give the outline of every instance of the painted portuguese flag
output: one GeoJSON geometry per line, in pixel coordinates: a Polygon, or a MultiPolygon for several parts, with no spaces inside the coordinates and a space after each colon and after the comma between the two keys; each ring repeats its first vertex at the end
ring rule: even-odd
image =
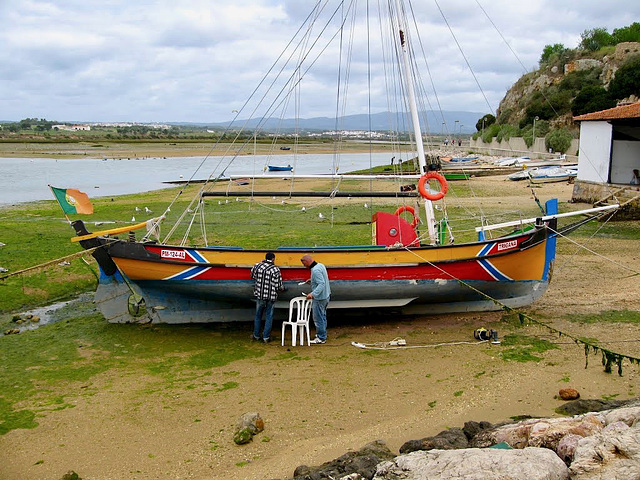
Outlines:
{"type": "Polygon", "coordinates": [[[76,189],[67,189],[57,188],[49,185],[53,193],[65,214],[93,214],[93,207],[87,194],[76,189]]]}

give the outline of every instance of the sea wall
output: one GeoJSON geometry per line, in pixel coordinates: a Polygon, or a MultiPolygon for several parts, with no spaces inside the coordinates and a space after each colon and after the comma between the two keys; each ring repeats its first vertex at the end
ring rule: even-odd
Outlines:
{"type": "Polygon", "coordinates": [[[615,218],[619,220],[627,219],[630,220],[636,220],[640,219],[640,186],[620,184],[599,183],[575,179],[572,197],[572,202],[581,202],[594,204],[598,202],[603,202],[607,204],[619,203],[623,207],[616,214],[615,218]]]}
{"type": "MultiPolygon", "coordinates": [[[[499,142],[494,138],[491,143],[484,143],[481,138],[469,140],[469,147],[475,152],[486,155],[510,157],[519,156],[528,156],[534,159],[543,159],[557,156],[557,153],[549,153],[545,146],[545,138],[536,138],[535,143],[532,147],[528,147],[522,137],[513,137],[508,140],[499,142]]],[[[569,150],[566,152],[568,160],[577,162],[577,156],[579,145],[579,139],[573,139],[569,150]]]]}

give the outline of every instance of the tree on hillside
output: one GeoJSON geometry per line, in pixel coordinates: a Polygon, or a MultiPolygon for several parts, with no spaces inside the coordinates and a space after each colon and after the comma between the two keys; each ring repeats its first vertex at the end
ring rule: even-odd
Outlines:
{"type": "Polygon", "coordinates": [[[609,85],[609,93],[612,98],[620,100],[633,94],[640,95],[640,54],[639,56],[635,56],[626,61],[616,72],[614,77],[609,85]]]}
{"type": "Polygon", "coordinates": [[[579,45],[579,49],[590,51],[597,51],[606,46],[610,45],[614,45],[613,38],[606,28],[596,28],[585,30],[581,35],[581,41],[579,45]]]}
{"type": "Polygon", "coordinates": [[[539,65],[548,64],[552,64],[559,60],[564,58],[568,54],[570,50],[560,43],[557,43],[553,45],[545,45],[539,61],[539,65]]]}
{"type": "Polygon", "coordinates": [[[494,115],[490,114],[486,114],[478,120],[475,126],[477,131],[479,132],[483,130],[483,128],[488,128],[488,127],[496,122],[496,119],[494,115]]]}
{"type": "Polygon", "coordinates": [[[614,29],[612,35],[614,43],[617,44],[623,42],[640,42],[640,23],[635,22],[628,26],[618,29],[614,29]]]}

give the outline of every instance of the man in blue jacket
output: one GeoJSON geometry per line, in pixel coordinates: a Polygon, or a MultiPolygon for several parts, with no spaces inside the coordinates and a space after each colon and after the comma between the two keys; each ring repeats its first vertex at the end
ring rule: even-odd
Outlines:
{"type": "Polygon", "coordinates": [[[313,260],[312,256],[307,254],[301,258],[302,264],[311,270],[311,277],[310,281],[312,291],[307,295],[307,299],[312,300],[312,307],[313,319],[316,329],[316,337],[310,342],[313,344],[322,344],[326,343],[327,337],[327,326],[326,311],[329,303],[331,291],[327,271],[324,265],[313,260]]]}

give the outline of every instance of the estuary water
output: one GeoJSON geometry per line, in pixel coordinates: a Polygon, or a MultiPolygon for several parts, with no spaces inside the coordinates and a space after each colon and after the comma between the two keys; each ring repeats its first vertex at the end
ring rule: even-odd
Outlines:
{"type": "MultiPolygon", "coordinates": [[[[293,165],[297,174],[333,174],[337,170],[342,173],[391,163],[390,153],[349,153],[336,157],[331,154],[278,155],[274,156],[257,155],[237,157],[230,166],[228,158],[210,156],[199,169],[203,157],[179,157],[112,159],[61,159],[39,158],[0,158],[0,206],[26,202],[55,199],[47,185],[63,188],[76,188],[88,194],[90,198],[143,192],[171,187],[166,182],[193,179],[207,179],[212,171],[217,174],[224,170],[224,175],[247,175],[262,174],[268,165],[293,165]]],[[[278,172],[270,172],[274,177],[278,177],[278,172]]]]}

